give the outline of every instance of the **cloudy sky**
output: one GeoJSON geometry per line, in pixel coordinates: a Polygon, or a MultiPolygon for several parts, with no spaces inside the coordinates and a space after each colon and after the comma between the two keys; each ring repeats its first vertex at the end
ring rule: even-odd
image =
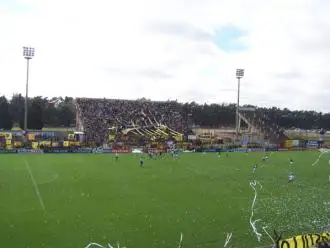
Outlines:
{"type": "Polygon", "coordinates": [[[314,109],[320,111],[330,111],[330,0],[324,0],[96,0],[92,1],[78,0],[0,0],[0,93],[10,97],[15,92],[25,92],[26,63],[22,55],[22,46],[35,46],[36,54],[31,62],[30,95],[57,96],[61,95],[133,99],[143,97],[158,100],[177,99],[181,101],[192,101],[212,103],[236,102],[237,81],[235,77],[235,68],[245,68],[245,76],[241,82],[241,102],[264,106],[288,107],[295,109],[314,109]]]}

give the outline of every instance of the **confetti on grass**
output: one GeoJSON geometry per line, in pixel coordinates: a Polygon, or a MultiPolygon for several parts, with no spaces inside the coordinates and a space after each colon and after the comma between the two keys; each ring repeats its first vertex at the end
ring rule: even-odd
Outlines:
{"type": "Polygon", "coordinates": [[[256,225],[257,222],[261,221],[261,219],[257,219],[253,221],[254,211],[255,204],[257,197],[257,193],[256,186],[259,185],[262,189],[262,185],[257,181],[251,181],[250,184],[251,188],[253,189],[255,194],[254,193],[254,198],[251,207],[251,214],[250,219],[249,221],[253,231],[256,234],[258,242],[260,242],[262,235],[262,234],[258,232],[256,225]]]}
{"type": "MultiPolygon", "coordinates": [[[[107,245],[108,246],[104,246],[100,244],[93,242],[91,243],[90,243],[84,248],[114,248],[116,247],[112,246],[109,242],[107,245]]],[[[179,242],[178,247],[178,248],[182,248],[183,234],[181,233],[179,242]]],[[[121,247],[119,243],[117,243],[117,247],[116,248],[127,248],[125,247],[121,247]]]]}
{"type": "Polygon", "coordinates": [[[320,159],[323,155],[327,153],[327,152],[324,151],[322,152],[321,153],[312,165],[313,166],[317,165],[319,163],[320,159]]]}

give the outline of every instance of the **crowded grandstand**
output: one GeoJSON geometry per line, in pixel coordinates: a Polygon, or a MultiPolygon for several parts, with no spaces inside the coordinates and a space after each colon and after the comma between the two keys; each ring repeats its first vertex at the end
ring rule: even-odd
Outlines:
{"type": "MultiPolygon", "coordinates": [[[[184,104],[174,101],[157,102],[144,99],[135,100],[101,99],[79,98],[68,100],[69,98],[59,105],[60,107],[54,105],[50,102],[43,106],[41,129],[33,130],[32,119],[30,130],[19,130],[19,117],[8,120],[10,125],[1,132],[0,141],[0,147],[9,149],[13,148],[74,147],[98,147],[109,148],[163,146],[169,141],[173,142],[182,149],[218,148],[231,147],[253,147],[260,148],[275,147],[279,149],[293,149],[313,147],[323,148],[328,146],[328,134],[322,127],[327,127],[328,123],[327,114],[322,117],[323,121],[318,128],[311,132],[305,129],[298,129],[293,122],[288,128],[287,116],[279,116],[274,119],[274,114],[268,110],[249,106],[240,108],[238,127],[235,127],[235,115],[230,114],[231,106],[227,107],[218,105],[217,110],[213,111],[214,105],[203,105],[199,112],[195,112],[199,105],[184,104]],[[42,127],[55,121],[43,119],[50,116],[46,111],[55,111],[49,106],[57,107],[58,111],[66,111],[62,114],[58,113],[59,119],[69,111],[73,112],[63,122],[70,123],[71,127],[53,128],[42,127]],[[201,124],[200,118],[204,118],[203,110],[207,115],[207,111],[211,111],[208,117],[213,126],[201,124]],[[219,119],[219,115],[225,118],[219,119]]],[[[303,126],[305,121],[311,121],[304,116],[296,125],[303,126]]],[[[41,100],[39,99],[32,99],[32,102],[41,100]]],[[[36,116],[34,120],[40,118],[36,116]]]]}

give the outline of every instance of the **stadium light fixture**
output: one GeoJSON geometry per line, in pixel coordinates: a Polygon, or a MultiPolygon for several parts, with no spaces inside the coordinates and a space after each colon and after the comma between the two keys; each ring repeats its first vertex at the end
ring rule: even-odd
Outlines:
{"type": "Polygon", "coordinates": [[[35,49],[31,47],[23,47],[23,56],[27,61],[27,66],[26,83],[26,89],[25,104],[24,121],[24,129],[26,133],[27,131],[27,125],[28,107],[28,92],[29,74],[29,61],[34,57],[35,53],[35,49]]]}
{"type": "Polygon", "coordinates": [[[240,79],[240,78],[244,77],[244,69],[236,69],[236,78],[240,79]]]}
{"type": "Polygon", "coordinates": [[[240,96],[240,79],[244,77],[244,74],[245,70],[243,69],[236,69],[236,77],[238,80],[238,85],[237,98],[236,115],[236,135],[238,139],[238,137],[240,129],[240,123],[239,112],[240,96]]]}
{"type": "Polygon", "coordinates": [[[33,58],[35,53],[35,49],[30,47],[23,47],[23,55],[25,59],[31,59],[33,58]]]}

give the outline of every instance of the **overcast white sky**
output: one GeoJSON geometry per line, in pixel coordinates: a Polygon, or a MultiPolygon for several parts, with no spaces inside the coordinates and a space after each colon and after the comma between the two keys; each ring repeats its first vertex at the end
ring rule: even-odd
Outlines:
{"type": "Polygon", "coordinates": [[[212,103],[235,102],[237,83],[235,76],[236,68],[246,68],[245,76],[242,80],[241,95],[241,102],[264,106],[287,107],[297,109],[314,109],[320,111],[330,111],[330,0],[325,0],[115,0],[0,0],[0,93],[10,97],[14,92],[25,92],[26,62],[22,56],[22,46],[34,46],[37,54],[31,63],[30,96],[78,96],[134,99],[144,97],[156,100],[178,99],[180,101],[192,101],[212,103]]]}

